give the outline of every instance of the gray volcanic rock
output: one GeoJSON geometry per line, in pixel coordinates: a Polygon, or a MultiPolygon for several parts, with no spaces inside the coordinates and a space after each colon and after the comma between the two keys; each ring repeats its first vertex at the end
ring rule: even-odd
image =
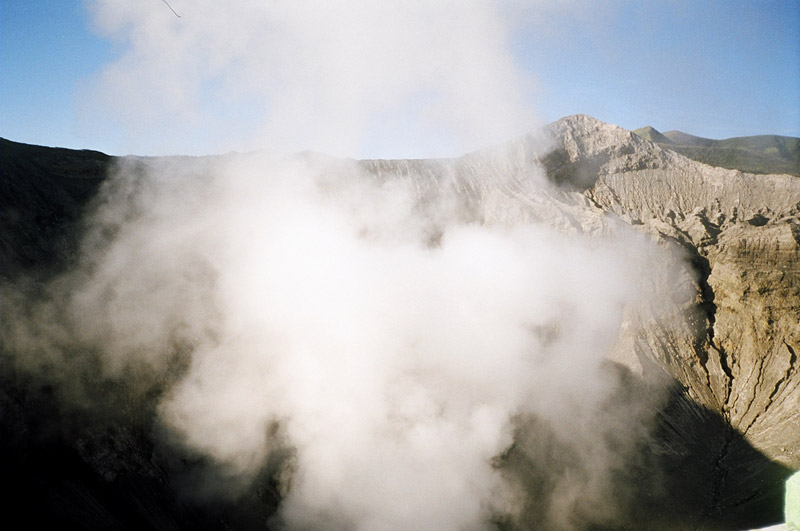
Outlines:
{"type": "Polygon", "coordinates": [[[624,130],[584,116],[574,116],[550,126],[572,160],[602,160],[597,166],[596,180],[583,192],[591,202],[657,237],[677,242],[699,268],[697,307],[703,323],[698,337],[672,338],[672,342],[681,346],[668,353],[654,344],[639,348],[657,359],[680,381],[694,400],[719,413],[754,446],[773,459],[795,469],[800,467],[800,399],[797,352],[800,347],[800,179],[787,175],[756,175],[707,166],[666,150],[624,130]]]}
{"type": "MultiPolygon", "coordinates": [[[[414,162],[426,171],[405,172],[407,161],[368,161],[361,164],[383,178],[413,175],[421,197],[448,187],[455,189],[477,221],[488,223],[544,222],[561,230],[601,233],[615,230],[619,223],[629,225],[682,253],[663,265],[693,287],[696,297],[670,316],[639,310],[629,314],[617,347],[610,357],[650,382],[666,375],[675,382],[676,394],[661,416],[663,432],[655,453],[668,457],[664,468],[682,467],[685,480],[665,482],[689,493],[684,510],[695,513],[695,528],[735,527],[760,522],[751,514],[757,504],[779,506],[783,480],[790,469],[800,468],[800,383],[797,354],[800,344],[800,179],[789,175],[757,175],[705,165],[663,148],[631,132],[581,114],[559,120],[547,127],[553,144],[543,150],[540,137],[528,136],[490,154],[476,152],[446,164],[414,162]],[[560,186],[555,190],[535,185],[535,167],[542,164],[549,179],[560,186]],[[684,264],[691,264],[694,274],[686,274],[684,264]]],[[[660,286],[662,296],[669,297],[670,286],[660,286]]],[[[679,525],[667,519],[662,524],[679,525]]]]}

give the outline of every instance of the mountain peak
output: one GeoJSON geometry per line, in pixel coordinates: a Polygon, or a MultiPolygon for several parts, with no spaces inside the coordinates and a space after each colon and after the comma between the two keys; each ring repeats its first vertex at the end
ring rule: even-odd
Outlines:
{"type": "Polygon", "coordinates": [[[582,114],[576,114],[559,119],[548,126],[549,131],[555,138],[568,139],[566,144],[576,144],[574,147],[581,151],[587,150],[592,152],[602,147],[611,145],[624,144],[630,141],[632,137],[631,132],[619,126],[604,122],[591,116],[582,114]]]}
{"type": "Polygon", "coordinates": [[[652,142],[664,144],[673,144],[672,140],[651,126],[650,125],[634,130],[633,133],[644,139],[648,140],[652,142]]]}

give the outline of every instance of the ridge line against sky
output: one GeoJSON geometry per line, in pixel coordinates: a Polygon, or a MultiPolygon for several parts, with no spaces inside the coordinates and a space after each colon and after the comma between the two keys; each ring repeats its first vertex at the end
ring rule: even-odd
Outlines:
{"type": "MultiPolygon", "coordinates": [[[[303,84],[289,85],[293,97],[269,100],[258,91],[282,78],[271,75],[295,58],[231,55],[232,35],[251,33],[238,44],[249,47],[262,40],[280,43],[280,31],[286,31],[286,46],[275,53],[294,54],[289,42],[303,46],[306,38],[341,22],[352,26],[330,31],[328,46],[346,40],[335,59],[341,61],[348,49],[363,60],[355,70],[347,60],[331,67],[329,55],[310,58],[307,64],[322,69],[343,67],[321,76],[314,72],[308,78],[324,85],[354,75],[356,89],[324,92],[318,114],[328,116],[333,130],[345,123],[355,141],[334,146],[332,154],[365,157],[420,157],[452,155],[571,114],[584,113],[631,130],[648,124],[661,131],[677,130],[713,139],[764,134],[800,136],[800,1],[691,1],[687,0],[636,2],[627,0],[554,2],[486,1],[407,3],[377,11],[361,0],[346,0],[339,8],[324,10],[321,3],[298,2],[307,9],[273,15],[260,6],[259,13],[214,13],[219,24],[231,24],[225,32],[204,25],[195,38],[218,37],[229,56],[220,58],[219,48],[196,56],[207,62],[187,68],[196,51],[175,52],[175,47],[192,45],[190,29],[209,3],[172,0],[169,5],[182,15],[178,19],[161,0],[140,0],[133,9],[119,8],[101,0],[56,3],[34,0],[0,3],[0,135],[11,140],[53,146],[94,149],[117,155],[201,154],[263,147],[275,138],[275,131],[263,132],[270,101],[282,101],[301,109],[321,93],[296,94],[303,84]],[[397,57],[399,67],[371,69],[369,65],[389,61],[381,45],[420,43],[418,51],[397,57]],[[128,95],[108,82],[109,74],[132,65],[146,74],[126,80],[128,95]],[[142,56],[142,38],[164,37],[164,64],[156,65],[159,55],[142,56]],[[158,67],[167,78],[171,72],[196,74],[197,79],[180,79],[172,85],[158,84],[158,67]],[[343,118],[330,109],[361,105],[365,106],[364,116],[343,118]],[[156,101],[140,114],[176,111],[163,119],[140,120],[133,110],[156,101]],[[377,32],[418,31],[391,42],[377,32]],[[269,73],[241,63],[271,60],[269,73]],[[476,134],[483,119],[492,132],[476,134]],[[440,70],[434,75],[419,66],[430,59],[429,70],[440,70]],[[375,48],[374,55],[363,55],[365,45],[375,48]],[[479,79],[488,64],[490,79],[479,79]],[[465,138],[451,138],[454,129],[465,138]],[[401,88],[391,95],[392,82],[401,88]]],[[[296,131],[296,142],[286,147],[319,148],[305,129],[296,131]]],[[[283,73],[294,82],[307,71],[283,73]]],[[[286,117],[270,125],[274,129],[288,124],[286,117]]]]}

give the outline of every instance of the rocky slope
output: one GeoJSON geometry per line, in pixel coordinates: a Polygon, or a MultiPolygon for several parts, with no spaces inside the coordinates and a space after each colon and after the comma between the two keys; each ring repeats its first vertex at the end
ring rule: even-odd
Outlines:
{"type": "MultiPolygon", "coordinates": [[[[430,175],[415,172],[423,196],[452,178],[482,223],[521,223],[534,219],[578,230],[602,230],[611,216],[684,250],[697,272],[699,320],[677,337],[669,338],[669,349],[655,336],[639,341],[636,360],[629,358],[631,368],[640,373],[647,360],[657,360],[684,386],[693,400],[720,414],[769,457],[794,468],[800,467],[800,396],[796,353],[800,340],[800,179],[789,175],[754,175],[698,163],[623,129],[586,116],[572,116],[548,126],[557,148],[542,150],[540,138],[522,138],[488,164],[486,154],[472,154],[457,161],[454,177],[431,163],[425,165],[430,175]],[[561,193],[532,189],[528,177],[536,162],[544,163],[549,178],[561,186],[561,193]]],[[[397,174],[407,161],[372,161],[363,163],[374,173],[397,174]]]]}
{"type": "MultiPolygon", "coordinates": [[[[800,383],[797,355],[800,344],[800,179],[789,175],[755,175],[703,165],[624,130],[586,116],[570,116],[502,148],[444,161],[360,161],[355,168],[366,179],[411,181],[430,245],[437,246],[447,222],[434,210],[444,196],[455,201],[461,221],[490,225],[546,224],[565,234],[609,234],[631,230],[676,251],[660,267],[675,274],[675,284],[653,287],[660,298],[671,299],[674,285],[688,286],[693,299],[678,298],[667,316],[658,307],[631,308],[607,368],[617,389],[596,413],[596,423],[640,415],[631,404],[649,408],[653,421],[625,465],[614,473],[615,497],[625,501],[623,514],[604,514],[587,493],[575,493],[573,503],[586,509],[568,523],[574,528],[737,529],[773,523],[780,518],[783,479],[800,465],[800,383]]],[[[138,388],[112,381],[94,387],[95,399],[112,403],[114,413],[100,418],[86,404],[58,405],[53,385],[15,369],[4,337],[2,383],[2,429],[3,459],[5,518],[28,517],[43,524],[70,522],[89,528],[248,528],[265,523],[281,499],[271,463],[248,490],[235,500],[191,501],[179,496],[181,482],[192,482],[197,469],[210,466],[201,455],[187,455],[152,444],[157,399],[169,384],[161,379],[138,388]]],[[[2,141],[2,283],[31,297],[40,297],[37,286],[76,259],[81,215],[115,161],[101,154],[31,147],[2,141]]],[[[550,518],[558,478],[582,473],[580,451],[540,420],[520,423],[515,444],[497,463],[527,494],[519,519],[495,522],[500,528],[524,528],[535,521],[546,528],[563,528],[565,522],[550,518]]],[[[326,160],[325,167],[354,172],[351,162],[326,160]]],[[[610,433],[609,447],[626,445],[610,433]]]]}
{"type": "MultiPolygon", "coordinates": [[[[667,353],[651,345],[646,347],[650,355],[660,360],[686,388],[694,400],[721,414],[730,424],[769,457],[794,468],[800,467],[800,398],[797,356],[800,339],[800,179],[786,175],[755,175],[703,165],[649,143],[618,128],[584,117],[572,117],[553,125],[571,160],[603,160],[595,179],[583,193],[595,205],[658,237],[676,242],[686,250],[698,270],[698,305],[703,311],[703,326],[696,346],[667,353]],[[598,138],[614,137],[618,138],[612,147],[598,146],[598,138]]],[[[676,343],[686,344],[689,338],[674,339],[676,343]]]]}
{"type": "MultiPolygon", "coordinates": [[[[487,154],[473,154],[457,161],[459,180],[465,175],[494,176],[464,189],[480,222],[521,223],[542,220],[568,231],[605,232],[620,220],[670,247],[681,248],[683,256],[665,267],[681,271],[681,262],[689,262],[694,273],[683,281],[693,283],[697,298],[666,327],[664,318],[645,311],[628,316],[624,337],[611,357],[650,382],[665,371],[673,381],[675,393],[661,415],[659,461],[653,468],[683,470],[684,480],[669,477],[664,482],[688,495],[681,504],[692,527],[742,527],[759,522],[758,507],[778,507],[782,481],[788,470],[800,468],[800,381],[797,353],[800,343],[800,179],[790,175],[757,175],[705,165],[644,139],[631,132],[586,116],[572,116],[551,124],[548,129],[555,143],[554,149],[541,149],[541,138],[528,136],[507,147],[490,169],[481,168],[487,154]],[[557,191],[530,189],[530,169],[541,162],[550,180],[560,185],[557,191]]],[[[380,173],[405,162],[369,162],[367,167],[380,173]]],[[[446,183],[448,176],[440,172],[432,181],[446,183]]]]}

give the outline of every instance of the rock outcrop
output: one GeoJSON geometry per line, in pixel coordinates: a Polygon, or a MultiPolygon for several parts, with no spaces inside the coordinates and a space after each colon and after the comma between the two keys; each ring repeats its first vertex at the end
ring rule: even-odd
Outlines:
{"type": "Polygon", "coordinates": [[[584,116],[573,116],[551,125],[567,162],[550,169],[558,175],[572,164],[593,166],[590,183],[578,167],[575,179],[591,203],[660,239],[673,241],[685,250],[698,272],[698,305],[703,322],[698,337],[674,338],[675,344],[688,345],[695,341],[693,348],[677,348],[668,353],[654,345],[639,348],[658,360],[685,387],[692,399],[725,417],[731,426],[772,459],[793,468],[800,467],[800,385],[797,351],[800,346],[800,179],[787,175],[756,175],[704,165],[652,144],[629,132],[584,116]]]}
{"type": "MultiPolygon", "coordinates": [[[[726,520],[720,516],[752,512],[754,502],[779,508],[780,478],[800,465],[800,379],[797,355],[800,335],[800,179],[789,175],[756,175],[707,166],[646,141],[619,128],[582,116],[573,116],[550,126],[562,146],[548,156],[550,172],[579,187],[592,204],[661,240],[681,247],[695,271],[697,298],[678,327],[663,328],[646,316],[637,316],[641,334],[633,340],[636,356],[625,358],[632,370],[665,370],[676,380],[680,406],[667,408],[663,421],[667,440],[676,436],[663,455],[703,455],[713,463],[692,478],[691,485],[678,484],[711,502],[701,513],[718,513],[718,526],[726,520]],[[723,430],[705,430],[718,420],[709,420],[708,412],[725,423],[723,430]],[[593,171],[588,182],[582,170],[587,159],[593,171]],[[785,468],[771,468],[753,450],[785,468]],[[597,139],[616,138],[610,146],[597,139]]],[[[686,468],[704,469],[697,461],[686,468]]],[[[742,528],[747,517],[737,523],[742,528]]]]}

